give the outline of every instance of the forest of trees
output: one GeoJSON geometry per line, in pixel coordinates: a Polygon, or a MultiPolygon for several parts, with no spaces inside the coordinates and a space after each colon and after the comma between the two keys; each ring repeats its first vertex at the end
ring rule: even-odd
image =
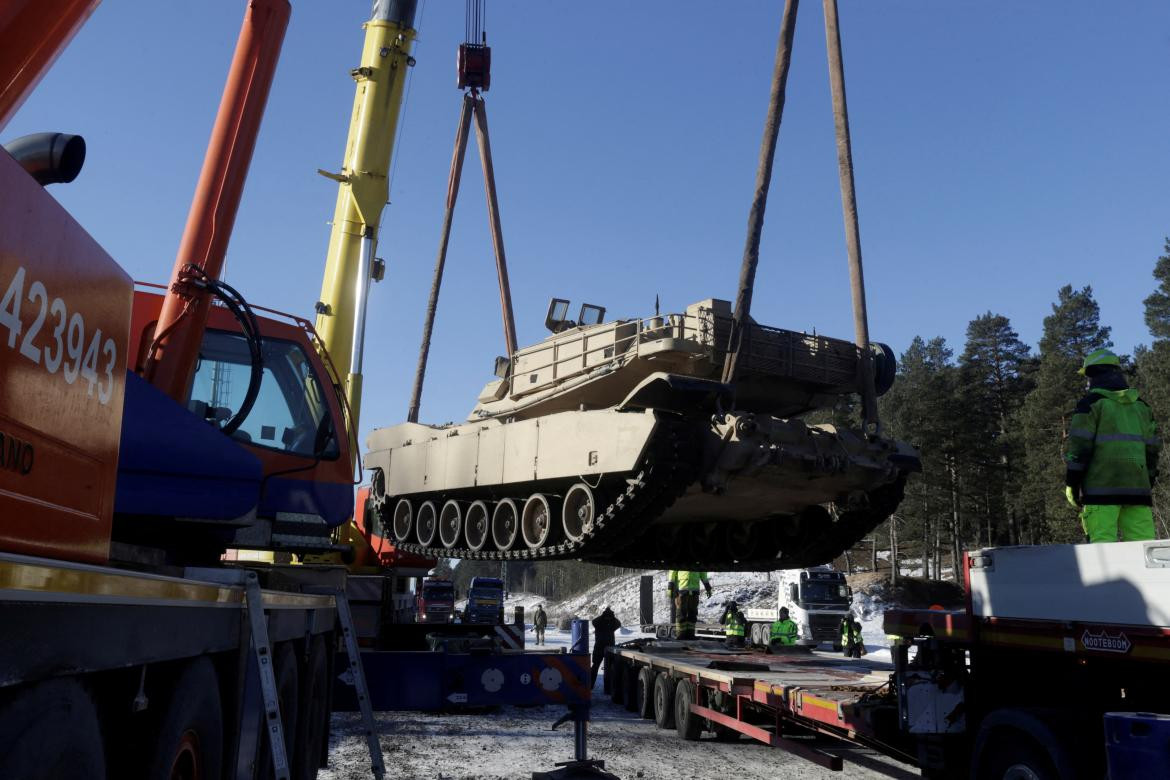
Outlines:
{"type": "MultiPolygon", "coordinates": [[[[991,545],[1082,541],[1084,537],[1077,514],[1063,496],[1063,445],[1066,419],[1085,390],[1085,379],[1076,373],[1085,354],[1098,347],[1112,347],[1109,327],[1102,324],[1091,287],[1059,289],[1036,350],[1021,341],[1008,318],[990,311],[970,321],[960,355],[942,337],[916,338],[901,356],[897,383],[881,401],[882,418],[888,432],[920,447],[924,472],[911,479],[900,511],[874,534],[877,550],[890,550],[891,559],[913,558],[926,577],[940,578],[965,549],[991,545]]],[[[1132,387],[1136,387],[1162,423],[1170,412],[1170,242],[1169,238],[1155,265],[1153,289],[1143,303],[1152,343],[1121,357],[1132,387]]],[[[1155,487],[1154,514],[1159,534],[1166,537],[1170,511],[1170,487],[1163,482],[1155,487]]]]}
{"type": "MultiPolygon", "coordinates": [[[[1064,498],[1063,444],[1066,419],[1085,390],[1085,379],[1076,373],[1085,354],[1098,347],[1112,347],[1110,327],[1100,322],[1099,309],[1089,286],[1077,290],[1069,284],[1058,290],[1036,350],[1023,343],[1007,317],[990,311],[970,320],[960,354],[941,337],[916,337],[900,357],[897,382],[879,402],[885,432],[920,448],[923,472],[912,477],[898,512],[838,566],[852,569],[857,562],[872,568],[882,550],[881,567],[898,560],[901,570],[936,579],[951,579],[963,551],[981,546],[1083,541],[1083,533],[1077,513],[1064,498]]],[[[1152,342],[1121,358],[1131,385],[1139,390],[1161,424],[1170,424],[1170,239],[1165,239],[1164,254],[1156,260],[1152,289],[1142,302],[1136,289],[1134,305],[1142,305],[1152,342]]],[[[507,567],[508,588],[560,600],[625,570],[569,561],[550,563],[514,562],[507,567]]],[[[1159,536],[1170,536],[1170,477],[1155,486],[1154,514],[1159,536]]],[[[462,593],[473,575],[499,575],[499,564],[464,562],[450,571],[462,593]]],[[[1163,451],[1161,473],[1168,474],[1169,447],[1163,451]]],[[[850,414],[840,409],[833,417],[850,414]]]]}

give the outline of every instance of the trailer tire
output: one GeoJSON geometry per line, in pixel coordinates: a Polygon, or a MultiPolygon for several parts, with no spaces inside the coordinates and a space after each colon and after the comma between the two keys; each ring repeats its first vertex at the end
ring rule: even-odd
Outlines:
{"type": "Polygon", "coordinates": [[[1002,735],[988,742],[980,756],[981,771],[978,776],[981,780],[1013,780],[1017,778],[1034,778],[1038,780],[1060,780],[1052,769],[1046,754],[1035,742],[1022,734],[1002,735]]]}
{"type": "Polygon", "coordinates": [[[671,729],[675,728],[674,705],[676,684],[672,677],[666,672],[659,672],[655,679],[654,686],[654,704],[656,725],[661,729],[671,729]]]}
{"type": "Polygon", "coordinates": [[[1095,743],[1087,734],[1083,734],[1065,713],[1056,710],[1027,708],[1004,708],[990,713],[984,717],[974,745],[971,777],[975,780],[1001,780],[1006,777],[1033,777],[1044,780],[1078,776],[1079,769],[1086,775],[1094,773],[1084,768],[1093,764],[1094,751],[1085,751],[1075,754],[1075,746],[1095,743]],[[1009,772],[1014,767],[1021,767],[1014,775],[1009,772]],[[1031,774],[1024,773],[1023,768],[1030,770],[1031,774]]]}
{"type": "Polygon", "coordinates": [[[217,675],[209,657],[203,656],[186,663],[177,676],[166,699],[155,711],[159,718],[145,744],[151,746],[145,777],[149,780],[159,780],[177,775],[198,780],[220,780],[224,742],[223,716],[217,675]]]}
{"type": "Polygon", "coordinates": [[[301,698],[301,711],[298,719],[294,755],[290,757],[293,780],[315,780],[324,757],[329,716],[328,661],[326,644],[323,636],[316,636],[311,641],[302,679],[303,691],[301,698]]]}
{"type": "MultiPolygon", "coordinates": [[[[282,642],[273,649],[273,671],[276,684],[281,722],[285,743],[286,760],[291,768],[293,756],[297,754],[298,746],[295,738],[299,724],[299,679],[297,667],[296,655],[291,642],[282,642]]],[[[259,752],[256,763],[257,769],[255,776],[259,780],[267,780],[275,775],[270,746],[266,729],[262,729],[262,735],[259,741],[259,752]]]]}
{"type": "Polygon", "coordinates": [[[613,677],[611,684],[611,701],[616,705],[624,705],[625,684],[624,680],[625,672],[625,661],[616,655],[610,655],[606,672],[607,677],[612,671],[613,677]]]}
{"type": "Polygon", "coordinates": [[[643,719],[655,720],[655,705],[654,694],[655,674],[650,667],[642,667],[638,672],[636,688],[637,711],[643,719]]]}
{"type": "Polygon", "coordinates": [[[634,712],[638,710],[638,690],[639,668],[632,662],[628,662],[625,667],[623,678],[624,687],[623,696],[623,700],[624,706],[627,711],[634,712]]]}
{"type": "Polygon", "coordinates": [[[69,678],[48,680],[19,689],[12,694],[0,698],[0,777],[34,780],[53,780],[60,777],[105,777],[106,763],[100,726],[94,702],[79,681],[69,678]]]}
{"type": "Polygon", "coordinates": [[[678,682],[676,689],[674,703],[675,725],[678,735],[686,740],[697,741],[701,736],[703,729],[703,719],[691,711],[691,706],[695,700],[695,687],[690,681],[685,679],[678,682]]]}

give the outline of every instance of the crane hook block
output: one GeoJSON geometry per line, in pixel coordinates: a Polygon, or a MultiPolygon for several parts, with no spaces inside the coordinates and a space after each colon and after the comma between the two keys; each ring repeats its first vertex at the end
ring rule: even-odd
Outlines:
{"type": "Polygon", "coordinates": [[[463,43],[458,47],[457,64],[457,85],[459,89],[471,89],[481,91],[487,91],[490,87],[490,76],[491,50],[489,46],[482,44],[463,43]]]}

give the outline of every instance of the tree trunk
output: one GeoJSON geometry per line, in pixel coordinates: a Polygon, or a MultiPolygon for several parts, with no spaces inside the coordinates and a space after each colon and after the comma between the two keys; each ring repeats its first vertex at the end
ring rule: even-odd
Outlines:
{"type": "Polygon", "coordinates": [[[899,573],[899,560],[897,530],[897,517],[892,515],[889,521],[890,535],[890,553],[891,573],[890,582],[892,586],[897,584],[897,580],[899,573]]]}

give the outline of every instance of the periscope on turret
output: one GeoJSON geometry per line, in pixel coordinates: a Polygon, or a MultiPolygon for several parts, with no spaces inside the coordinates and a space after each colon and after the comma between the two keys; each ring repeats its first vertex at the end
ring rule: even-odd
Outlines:
{"type": "MultiPolygon", "coordinates": [[[[738,373],[733,385],[718,382],[733,324],[729,302],[716,299],[700,301],[677,313],[604,321],[605,309],[585,303],[571,320],[568,300],[553,298],[545,320],[550,336],[495,362],[495,378],[484,386],[466,422],[439,426],[406,423],[373,431],[365,463],[372,473],[369,516],[401,549],[430,555],[491,560],[573,558],[611,564],[679,568],[701,563],[705,569],[764,570],[807,567],[832,559],[882,523],[899,505],[908,474],[920,468],[918,453],[907,444],[858,428],[806,423],[800,416],[832,407],[861,389],[862,353],[852,342],[749,323],[741,339],[738,373]]],[[[897,367],[889,346],[873,344],[870,357],[878,396],[891,388],[897,367]]]]}

